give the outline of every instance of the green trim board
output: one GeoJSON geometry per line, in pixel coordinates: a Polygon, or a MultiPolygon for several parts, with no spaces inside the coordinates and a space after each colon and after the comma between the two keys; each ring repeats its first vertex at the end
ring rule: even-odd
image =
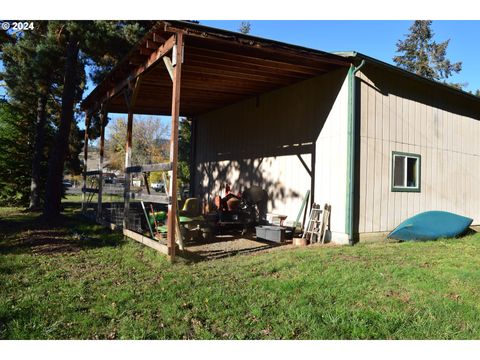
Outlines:
{"type": "Polygon", "coordinates": [[[355,125],[356,117],[356,101],[357,97],[356,90],[356,78],[355,74],[365,65],[365,59],[356,67],[352,63],[348,72],[348,109],[347,132],[347,167],[346,196],[345,219],[345,232],[349,238],[349,242],[353,245],[354,236],[353,232],[354,212],[354,198],[355,176],[354,165],[355,167],[355,149],[356,129],[355,125]]]}
{"type": "Polygon", "coordinates": [[[391,175],[390,179],[391,183],[391,192],[421,192],[421,156],[420,154],[401,152],[396,151],[392,151],[391,158],[391,175]],[[417,175],[418,187],[394,187],[394,165],[395,167],[394,160],[396,155],[408,157],[412,158],[416,158],[418,162],[417,165],[417,175]]]}
{"type": "Polygon", "coordinates": [[[351,65],[348,72],[348,109],[347,132],[347,163],[346,196],[345,219],[345,232],[351,237],[353,236],[352,231],[353,218],[352,213],[352,194],[351,192],[353,184],[353,165],[354,137],[354,89],[355,83],[354,81],[355,77],[354,73],[355,67],[351,65]]]}

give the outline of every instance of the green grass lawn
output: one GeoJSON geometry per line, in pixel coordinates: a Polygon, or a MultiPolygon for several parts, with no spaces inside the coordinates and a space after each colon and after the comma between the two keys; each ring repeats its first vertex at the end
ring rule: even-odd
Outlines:
{"type": "Polygon", "coordinates": [[[82,194],[66,194],[64,199],[62,200],[65,202],[70,202],[81,203],[82,201],[82,194]]]}
{"type": "Polygon", "coordinates": [[[424,243],[358,245],[354,247],[314,247],[276,250],[271,252],[189,264],[183,260],[171,266],[164,255],[83,220],[71,211],[67,211],[64,221],[56,228],[46,228],[37,220],[37,214],[22,213],[20,209],[4,208],[0,210],[0,339],[90,339],[94,338],[151,339],[422,339],[480,339],[480,234],[463,238],[424,243]]]}

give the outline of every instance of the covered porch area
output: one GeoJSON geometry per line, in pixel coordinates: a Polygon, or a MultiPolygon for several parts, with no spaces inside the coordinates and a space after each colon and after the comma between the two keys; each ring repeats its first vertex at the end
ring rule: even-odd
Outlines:
{"type": "MultiPolygon", "coordinates": [[[[88,212],[88,194],[96,194],[95,220],[122,231],[124,235],[167,254],[173,262],[177,249],[186,247],[177,221],[178,207],[178,126],[180,117],[188,117],[192,122],[191,181],[189,194],[203,200],[208,205],[212,203],[213,195],[222,191],[222,184],[232,182],[239,186],[233,190],[240,192],[251,186],[262,186],[263,177],[248,181],[266,166],[275,167],[288,166],[294,156],[307,175],[306,187],[310,192],[310,204],[315,199],[316,185],[315,171],[318,155],[317,138],[340,92],[350,63],[344,58],[324,52],[181,21],[159,21],[130,53],[111,72],[81,104],[85,114],[85,139],[84,162],[88,162],[89,129],[93,116],[99,116],[101,127],[99,146],[99,170],[84,171],[82,211],[88,212]],[[125,180],[122,186],[123,198],[120,221],[113,222],[105,215],[103,169],[106,118],[110,112],[127,114],[127,133],[125,141],[125,180]],[[132,130],[135,114],[171,116],[169,162],[154,164],[132,164],[132,130]],[[132,174],[144,174],[155,171],[165,171],[169,173],[168,190],[161,194],[150,192],[148,187],[139,193],[131,190],[132,174]],[[146,214],[145,202],[167,211],[165,239],[155,237],[148,222],[139,221],[131,214],[146,214]],[[314,97],[320,86],[325,92],[324,96],[314,97]],[[235,166],[237,175],[232,178],[230,166],[235,166]],[[89,177],[95,177],[95,187],[89,185],[89,177]],[[315,105],[318,98],[324,99],[325,104],[315,105]],[[250,108],[264,110],[253,115],[250,108]],[[308,124],[302,125],[303,116],[308,117],[308,124]],[[276,141],[269,141],[268,134],[272,134],[276,141]],[[269,129],[281,131],[280,136],[269,129]]],[[[274,171],[271,176],[287,176],[274,171]]]]}

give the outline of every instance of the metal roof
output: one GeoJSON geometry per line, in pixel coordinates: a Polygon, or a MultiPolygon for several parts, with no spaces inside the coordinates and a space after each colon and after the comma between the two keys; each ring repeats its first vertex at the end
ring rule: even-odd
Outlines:
{"type": "Polygon", "coordinates": [[[397,74],[401,76],[409,78],[413,80],[438,87],[443,90],[449,92],[453,94],[462,96],[475,101],[480,102],[480,97],[477,96],[470,93],[454,87],[445,83],[440,82],[418,75],[409,71],[385,62],[366,55],[355,51],[350,51],[348,52],[335,52],[336,55],[342,56],[353,61],[359,61],[364,60],[368,63],[375,65],[389,71],[395,72],[397,74]]]}
{"type": "MultiPolygon", "coordinates": [[[[184,21],[159,21],[138,44],[106,77],[89,95],[82,103],[82,109],[92,111],[97,110],[103,102],[108,102],[108,112],[127,113],[127,107],[122,91],[128,84],[124,81],[138,73],[137,69],[144,67],[149,58],[166,44],[173,34],[182,32],[184,40],[184,61],[182,66],[181,87],[181,115],[188,116],[197,115],[251,97],[350,65],[350,61],[344,57],[321,51],[229,31],[217,29],[184,21]]],[[[141,81],[133,112],[139,114],[154,114],[165,115],[170,113],[172,84],[167,70],[163,63],[156,58],[157,62],[141,75],[141,81]]]]}
{"type": "MultiPolygon", "coordinates": [[[[249,35],[200,25],[191,22],[162,20],[157,22],[145,36],[87,97],[81,104],[83,110],[97,111],[103,102],[108,102],[109,112],[127,113],[128,111],[122,92],[126,85],[126,80],[148,61],[149,57],[163,45],[174,33],[181,31],[184,36],[184,62],[182,68],[181,97],[181,114],[185,116],[197,115],[248,98],[346,66],[354,62],[361,60],[410,79],[432,85],[451,93],[476,101],[480,101],[480,97],[440,82],[429,79],[355,51],[331,53],[249,35]]],[[[132,110],[138,114],[169,114],[171,106],[171,82],[164,63],[160,62],[143,73],[136,103],[132,110]]]]}

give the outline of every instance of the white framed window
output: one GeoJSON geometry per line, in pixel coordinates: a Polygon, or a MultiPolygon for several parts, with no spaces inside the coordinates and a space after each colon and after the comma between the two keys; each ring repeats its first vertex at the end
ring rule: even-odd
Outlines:
{"type": "Polygon", "coordinates": [[[391,190],[394,191],[420,192],[421,156],[416,154],[396,152],[392,152],[392,182],[391,190]]]}

